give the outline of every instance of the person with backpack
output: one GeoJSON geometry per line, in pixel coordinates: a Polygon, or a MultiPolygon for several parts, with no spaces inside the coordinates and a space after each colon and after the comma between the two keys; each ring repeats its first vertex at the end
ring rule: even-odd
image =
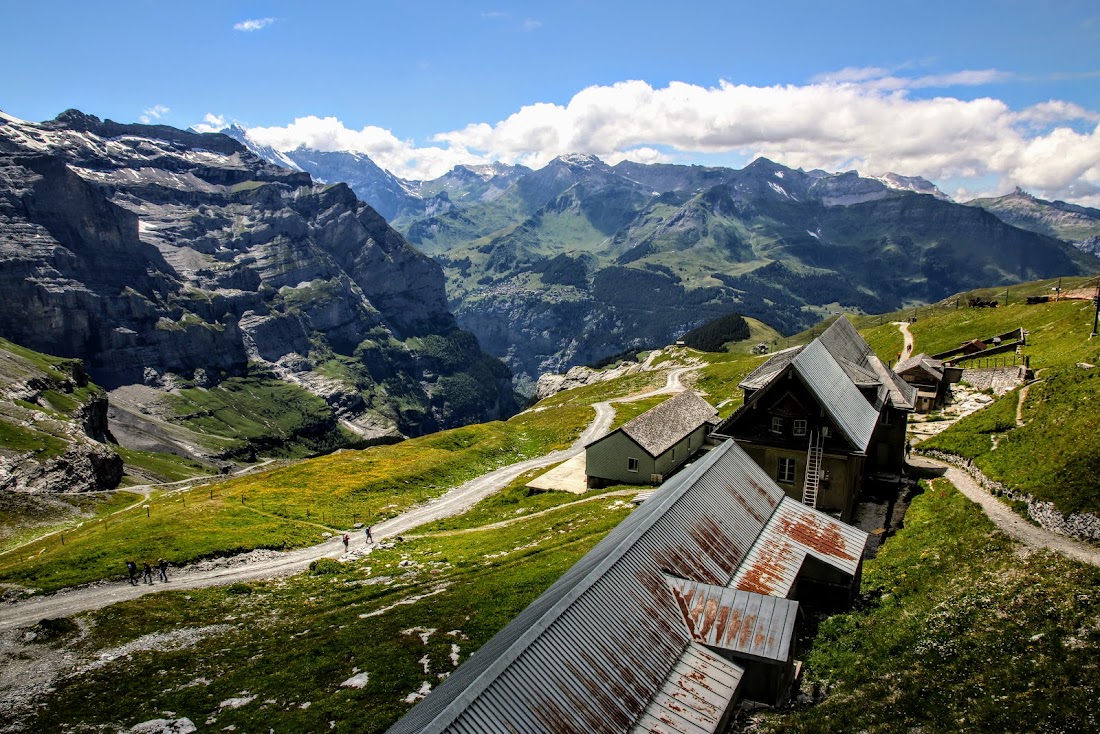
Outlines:
{"type": "Polygon", "coordinates": [[[342,538],[345,549],[345,552],[347,552],[349,548],[350,536],[348,533],[344,533],[342,538]]]}
{"type": "Polygon", "coordinates": [[[128,572],[130,585],[137,585],[137,579],[138,571],[136,563],[131,560],[127,560],[125,564],[128,572]]]}

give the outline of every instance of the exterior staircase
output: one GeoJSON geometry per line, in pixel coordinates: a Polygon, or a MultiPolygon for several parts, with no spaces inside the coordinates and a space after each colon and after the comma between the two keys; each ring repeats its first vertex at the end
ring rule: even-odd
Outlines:
{"type": "Polygon", "coordinates": [[[818,491],[820,482],[823,448],[823,439],[819,433],[811,433],[808,447],[802,503],[816,509],[818,491]]]}

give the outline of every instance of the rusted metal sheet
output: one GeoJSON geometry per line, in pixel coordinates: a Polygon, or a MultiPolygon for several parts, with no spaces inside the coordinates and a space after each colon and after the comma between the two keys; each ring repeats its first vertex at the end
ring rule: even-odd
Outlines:
{"type": "Polygon", "coordinates": [[[790,498],[785,498],[767,524],[731,583],[731,587],[761,594],[785,597],[789,595],[807,555],[811,555],[852,576],[856,575],[868,534],[864,532],[812,509],[790,498]]]}
{"type": "Polygon", "coordinates": [[[636,733],[645,732],[673,732],[677,734],[713,734],[722,722],[730,702],[735,696],[744,672],[743,668],[719,657],[693,642],[686,649],[631,731],[636,733]]]}
{"type": "MultiPolygon", "coordinates": [[[[745,452],[730,440],[662,487],[559,580],[389,730],[391,734],[458,732],[474,734],[537,734],[567,732],[622,734],[644,720],[652,723],[652,731],[671,731],[709,731],[707,722],[720,720],[733,702],[741,670],[695,643],[666,577],[677,577],[720,587],[730,586],[767,528],[775,526],[776,537],[788,532],[791,548],[825,547],[832,537],[818,532],[802,516],[777,512],[787,504],[782,491],[745,452]],[[775,525],[777,514],[791,519],[787,525],[775,525]]],[[[775,606],[766,626],[760,601],[753,608],[746,604],[741,626],[731,627],[735,619],[704,615],[707,639],[736,636],[736,645],[760,656],[776,655],[779,621],[775,606]]]]}
{"type": "Polygon", "coordinates": [[[766,596],[743,590],[711,585],[683,579],[666,577],[666,583],[674,595],[692,640],[700,644],[729,650],[736,654],[774,661],[785,661],[789,658],[798,606],[797,602],[780,597],[766,596]]]}

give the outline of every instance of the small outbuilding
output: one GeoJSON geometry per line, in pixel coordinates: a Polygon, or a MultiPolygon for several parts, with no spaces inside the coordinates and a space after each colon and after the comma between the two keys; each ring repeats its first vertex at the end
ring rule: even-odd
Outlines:
{"type": "Polygon", "coordinates": [[[589,488],[594,489],[613,484],[659,484],[703,446],[705,440],[717,423],[717,410],[693,391],[688,390],[678,394],[586,446],[586,474],[589,488]]]}
{"type": "Polygon", "coordinates": [[[949,382],[947,378],[944,361],[932,358],[923,352],[899,363],[894,369],[897,375],[916,389],[915,412],[925,414],[943,407],[946,401],[946,395],[949,382]]]}
{"type": "Polygon", "coordinates": [[[966,355],[974,354],[985,350],[989,348],[986,343],[978,339],[974,339],[961,344],[959,351],[966,355]]]}

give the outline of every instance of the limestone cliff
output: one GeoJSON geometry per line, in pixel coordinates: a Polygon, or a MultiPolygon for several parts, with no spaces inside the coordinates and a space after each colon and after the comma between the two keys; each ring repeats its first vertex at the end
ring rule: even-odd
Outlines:
{"type": "Polygon", "coordinates": [[[449,426],[503,417],[513,411],[508,368],[483,353],[448,312],[441,268],[414,249],[344,185],[316,186],[308,174],[266,164],[228,136],[187,132],[162,126],[122,125],[70,110],[47,123],[26,123],[0,114],[0,300],[0,335],[36,350],[84,359],[95,381],[109,388],[138,383],[169,388],[189,384],[204,386],[258,366],[323,397],[347,428],[368,440],[387,435],[413,435],[449,426]],[[439,351],[458,353],[463,359],[439,361],[439,351]]]}

